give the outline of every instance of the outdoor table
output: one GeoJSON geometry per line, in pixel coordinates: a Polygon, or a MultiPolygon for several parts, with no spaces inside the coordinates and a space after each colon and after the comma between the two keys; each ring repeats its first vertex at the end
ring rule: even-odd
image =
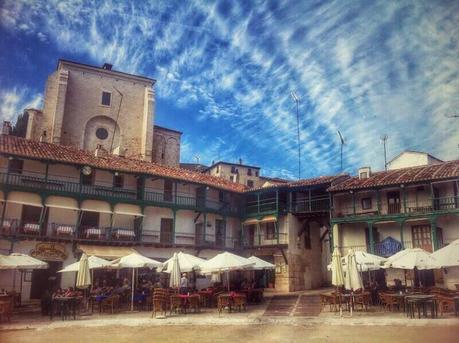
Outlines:
{"type": "Polygon", "coordinates": [[[38,224],[30,223],[26,223],[23,228],[24,232],[24,233],[28,233],[37,234],[40,232],[40,225],[38,224]]]}
{"type": "Polygon", "coordinates": [[[458,316],[459,318],[459,296],[455,296],[454,298],[453,296],[455,307],[455,316],[458,316]]]}
{"type": "Polygon", "coordinates": [[[197,293],[193,294],[178,294],[178,296],[182,301],[182,309],[185,314],[188,307],[189,303],[189,299],[193,297],[199,297],[199,294],[195,294],[197,293]]]}
{"type": "Polygon", "coordinates": [[[409,295],[405,297],[405,305],[407,309],[407,315],[414,319],[416,308],[418,312],[418,318],[421,319],[421,308],[424,317],[427,317],[427,307],[430,306],[430,309],[432,318],[436,318],[438,314],[437,311],[437,304],[434,295],[428,295],[423,294],[419,295],[409,295]]]}
{"type": "Polygon", "coordinates": [[[78,305],[79,297],[54,297],[51,302],[50,318],[52,321],[54,313],[54,312],[56,308],[59,310],[61,317],[62,320],[65,320],[69,314],[73,314],[73,319],[76,319],[76,314],[78,305]]]}
{"type": "Polygon", "coordinates": [[[70,226],[58,226],[56,229],[56,234],[59,235],[67,236],[68,235],[73,235],[74,233],[74,228],[70,226]]]}
{"type": "Polygon", "coordinates": [[[405,298],[412,294],[406,293],[395,293],[391,294],[386,294],[386,296],[390,296],[396,298],[397,301],[399,305],[399,308],[403,308],[402,309],[405,313],[406,309],[406,302],[405,298]]]}

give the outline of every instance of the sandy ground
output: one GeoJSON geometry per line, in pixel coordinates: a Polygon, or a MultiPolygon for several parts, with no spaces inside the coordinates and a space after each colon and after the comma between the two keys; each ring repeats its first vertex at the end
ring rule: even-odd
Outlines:
{"type": "Polygon", "coordinates": [[[5,343],[35,343],[44,342],[48,343],[61,342],[69,343],[84,342],[108,343],[137,342],[159,342],[163,343],[174,342],[241,342],[248,343],[255,342],[259,343],[280,342],[393,342],[401,343],[406,342],[459,342],[459,325],[446,327],[438,326],[409,327],[403,326],[339,326],[317,325],[300,326],[286,325],[247,325],[239,326],[235,325],[215,326],[187,326],[167,325],[152,327],[75,327],[39,330],[37,329],[0,331],[0,342],[5,343]]]}

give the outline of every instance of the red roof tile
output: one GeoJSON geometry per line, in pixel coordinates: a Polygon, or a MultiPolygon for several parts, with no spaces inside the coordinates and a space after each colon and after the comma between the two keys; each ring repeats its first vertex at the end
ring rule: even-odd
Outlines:
{"type": "Polygon", "coordinates": [[[95,157],[92,153],[69,146],[33,141],[18,137],[7,135],[0,135],[0,153],[21,157],[61,162],[82,165],[87,165],[96,168],[125,172],[151,175],[196,183],[221,189],[236,192],[242,192],[248,188],[241,184],[231,182],[219,177],[215,177],[210,175],[183,169],[165,166],[150,162],[111,155],[104,157],[95,157]]]}
{"type": "Polygon", "coordinates": [[[245,191],[248,192],[259,190],[264,190],[275,189],[284,188],[282,189],[288,188],[303,187],[319,185],[330,186],[349,178],[349,175],[345,175],[325,176],[320,176],[315,178],[303,179],[295,181],[291,181],[286,183],[276,184],[267,187],[263,187],[253,188],[245,191]]]}
{"type": "Polygon", "coordinates": [[[459,178],[459,159],[431,165],[412,167],[373,173],[368,179],[359,179],[359,177],[352,177],[342,182],[330,187],[328,190],[332,192],[349,190],[375,188],[393,185],[410,184],[430,181],[459,178]]]}

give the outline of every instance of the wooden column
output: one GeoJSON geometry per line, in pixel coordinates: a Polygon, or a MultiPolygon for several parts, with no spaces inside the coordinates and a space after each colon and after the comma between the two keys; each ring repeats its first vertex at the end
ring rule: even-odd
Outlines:
{"type": "Polygon", "coordinates": [[[432,245],[433,251],[434,251],[438,250],[439,246],[438,248],[437,230],[437,226],[436,224],[437,216],[436,218],[435,216],[430,218],[431,232],[432,245]]]}
{"type": "Polygon", "coordinates": [[[173,217],[172,234],[172,244],[175,244],[176,242],[176,215],[177,211],[174,207],[173,212],[173,217]]]}
{"type": "Polygon", "coordinates": [[[375,253],[375,244],[373,234],[373,223],[371,222],[369,222],[367,223],[368,227],[369,237],[370,249],[370,253],[373,254],[375,253]]]}
{"type": "Polygon", "coordinates": [[[352,190],[351,193],[352,199],[353,211],[354,216],[356,213],[356,207],[355,194],[352,190]]]}
{"type": "Polygon", "coordinates": [[[404,220],[401,220],[397,223],[399,223],[400,230],[400,234],[401,246],[402,250],[405,249],[404,240],[404,220]]]}

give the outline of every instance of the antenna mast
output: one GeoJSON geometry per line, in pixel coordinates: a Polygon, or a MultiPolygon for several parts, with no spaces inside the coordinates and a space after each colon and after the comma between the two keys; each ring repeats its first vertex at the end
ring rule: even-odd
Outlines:
{"type": "Polygon", "coordinates": [[[294,101],[295,101],[296,105],[297,126],[297,131],[298,151],[298,179],[301,179],[301,152],[300,137],[300,133],[299,114],[299,99],[295,91],[291,91],[291,96],[294,101]]]}

